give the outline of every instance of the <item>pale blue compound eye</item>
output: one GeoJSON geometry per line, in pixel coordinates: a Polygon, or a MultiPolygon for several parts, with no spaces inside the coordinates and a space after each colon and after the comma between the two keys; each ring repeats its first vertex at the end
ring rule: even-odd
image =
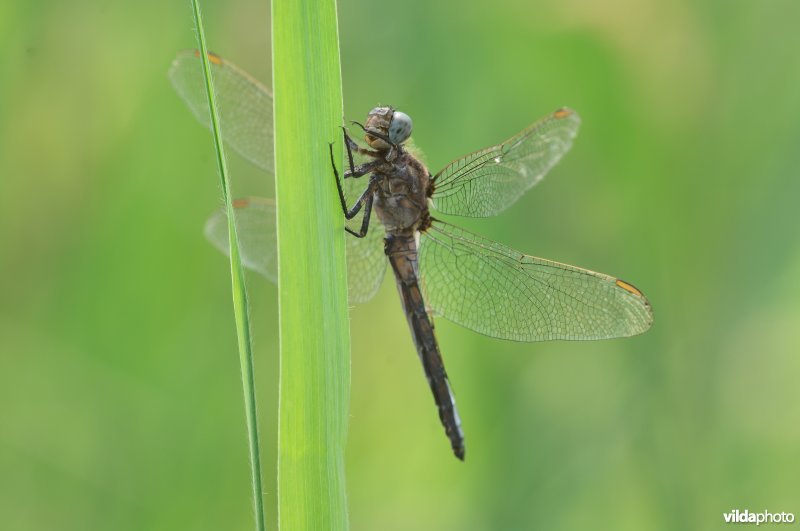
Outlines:
{"type": "Polygon", "coordinates": [[[409,138],[411,134],[413,125],[411,118],[406,114],[395,110],[389,128],[389,139],[394,144],[400,144],[409,138]]]}

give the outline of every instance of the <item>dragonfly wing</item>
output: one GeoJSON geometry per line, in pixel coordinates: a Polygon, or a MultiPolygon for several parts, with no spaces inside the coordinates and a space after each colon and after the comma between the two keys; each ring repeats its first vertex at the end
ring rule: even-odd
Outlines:
{"type": "Polygon", "coordinates": [[[387,259],[384,252],[383,239],[383,229],[374,219],[365,238],[359,238],[345,233],[348,274],[349,302],[354,303],[359,303],[368,301],[376,294],[384,278],[387,265],[387,259]]]}
{"type": "Polygon", "coordinates": [[[433,205],[439,211],[448,214],[475,217],[486,217],[495,215],[509,207],[526,191],[540,181],[570,148],[580,124],[579,116],[571,109],[559,109],[503,143],[470,154],[449,164],[434,177],[433,205]]]}
{"type": "MultiPolygon", "coordinates": [[[[236,218],[238,237],[242,262],[245,267],[262,275],[272,282],[277,284],[278,274],[277,253],[276,213],[274,201],[260,198],[243,198],[234,200],[234,210],[236,218]]],[[[208,240],[219,250],[229,256],[229,246],[227,216],[224,209],[220,209],[212,215],[206,223],[204,232],[208,240]]]]}
{"type": "MultiPolygon", "coordinates": [[[[260,198],[243,198],[234,200],[234,209],[242,262],[245,267],[262,275],[270,281],[277,284],[278,272],[275,204],[272,200],[260,198]]],[[[386,265],[380,230],[371,230],[366,238],[360,239],[346,235],[346,246],[348,273],[349,299],[351,303],[365,302],[374,296],[384,276],[386,265]]],[[[229,255],[228,231],[226,213],[221,208],[211,216],[205,225],[205,235],[214,246],[225,254],[229,255]]]]}
{"type": "Polygon", "coordinates": [[[637,335],[648,329],[653,321],[652,310],[645,296],[630,284],[611,276],[522,254],[512,249],[445,223],[436,221],[420,238],[419,265],[422,287],[427,302],[435,312],[458,324],[492,337],[525,342],[560,339],[571,340],[601,339],[637,335]]]}
{"type": "MultiPolygon", "coordinates": [[[[242,156],[266,171],[274,172],[273,141],[273,98],[271,92],[262,84],[233,64],[213,54],[209,55],[220,119],[220,125],[225,142],[242,156]]],[[[210,117],[199,51],[187,51],[179,54],[174,60],[169,71],[169,77],[175,89],[199,121],[210,128],[210,117]]]]}

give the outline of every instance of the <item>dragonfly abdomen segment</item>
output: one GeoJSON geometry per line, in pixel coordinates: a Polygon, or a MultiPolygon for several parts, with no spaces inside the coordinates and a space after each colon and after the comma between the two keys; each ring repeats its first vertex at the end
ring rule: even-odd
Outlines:
{"type": "Polygon", "coordinates": [[[449,384],[443,361],[435,335],[433,322],[425,307],[424,300],[419,286],[417,274],[417,248],[414,235],[387,235],[385,242],[385,252],[394,271],[398,290],[415,344],[438,409],[441,422],[450,441],[453,453],[463,461],[465,453],[464,438],[453,394],[449,384]]]}

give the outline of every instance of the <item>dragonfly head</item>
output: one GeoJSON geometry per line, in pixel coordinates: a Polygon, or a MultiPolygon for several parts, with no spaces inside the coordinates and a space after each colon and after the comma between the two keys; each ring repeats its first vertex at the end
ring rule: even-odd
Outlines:
{"type": "Polygon", "coordinates": [[[410,137],[413,125],[410,117],[404,113],[387,106],[388,107],[377,107],[371,110],[364,126],[365,133],[365,140],[368,145],[374,149],[381,151],[390,149],[393,145],[397,146],[403,143],[410,137]]]}

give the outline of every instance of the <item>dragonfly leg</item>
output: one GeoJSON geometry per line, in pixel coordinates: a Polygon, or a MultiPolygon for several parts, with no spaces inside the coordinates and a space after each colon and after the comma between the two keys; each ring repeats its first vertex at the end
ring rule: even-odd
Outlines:
{"type": "Polygon", "coordinates": [[[358,146],[349,136],[345,128],[342,127],[350,169],[345,171],[343,176],[345,179],[350,177],[357,178],[371,172],[375,166],[381,163],[377,160],[372,161],[356,166],[354,163],[353,154],[353,150],[360,153],[375,155],[371,152],[358,146]]]}
{"type": "Polygon", "coordinates": [[[359,238],[363,238],[367,235],[371,214],[374,195],[372,192],[372,186],[370,186],[364,194],[369,193],[369,194],[364,201],[364,213],[361,226],[359,232],[356,232],[346,227],[345,230],[352,235],[359,238]]]}
{"type": "MultiPolygon", "coordinates": [[[[376,151],[369,150],[358,145],[349,135],[346,128],[342,127],[345,144],[347,151],[350,168],[349,172],[345,172],[345,178],[352,177],[359,177],[367,172],[358,173],[358,170],[354,163],[353,155],[353,151],[363,155],[369,156],[373,158],[380,158],[381,154],[376,151]]],[[[358,167],[358,168],[362,168],[368,164],[364,164],[358,167]]]]}
{"type": "Polygon", "coordinates": [[[361,210],[366,205],[367,207],[364,218],[366,223],[362,223],[362,227],[359,233],[346,229],[351,233],[359,237],[366,235],[366,226],[368,225],[376,181],[375,179],[371,180],[366,189],[358,199],[352,208],[348,208],[338,171],[335,163],[333,151],[333,144],[331,143],[329,147],[331,163],[336,182],[337,190],[344,215],[347,220],[353,219],[361,210]]]}
{"type": "MultiPolygon", "coordinates": [[[[343,135],[347,153],[350,169],[350,173],[352,176],[355,172],[355,167],[352,152],[354,148],[357,152],[359,150],[359,146],[350,138],[345,127],[342,127],[343,135]]],[[[347,176],[347,172],[345,172],[345,179],[347,176]]]]}
{"type": "Polygon", "coordinates": [[[379,161],[370,161],[372,162],[365,163],[355,167],[353,169],[345,171],[344,178],[348,178],[352,177],[355,178],[360,177],[368,173],[372,172],[375,167],[381,162],[379,161]]]}

